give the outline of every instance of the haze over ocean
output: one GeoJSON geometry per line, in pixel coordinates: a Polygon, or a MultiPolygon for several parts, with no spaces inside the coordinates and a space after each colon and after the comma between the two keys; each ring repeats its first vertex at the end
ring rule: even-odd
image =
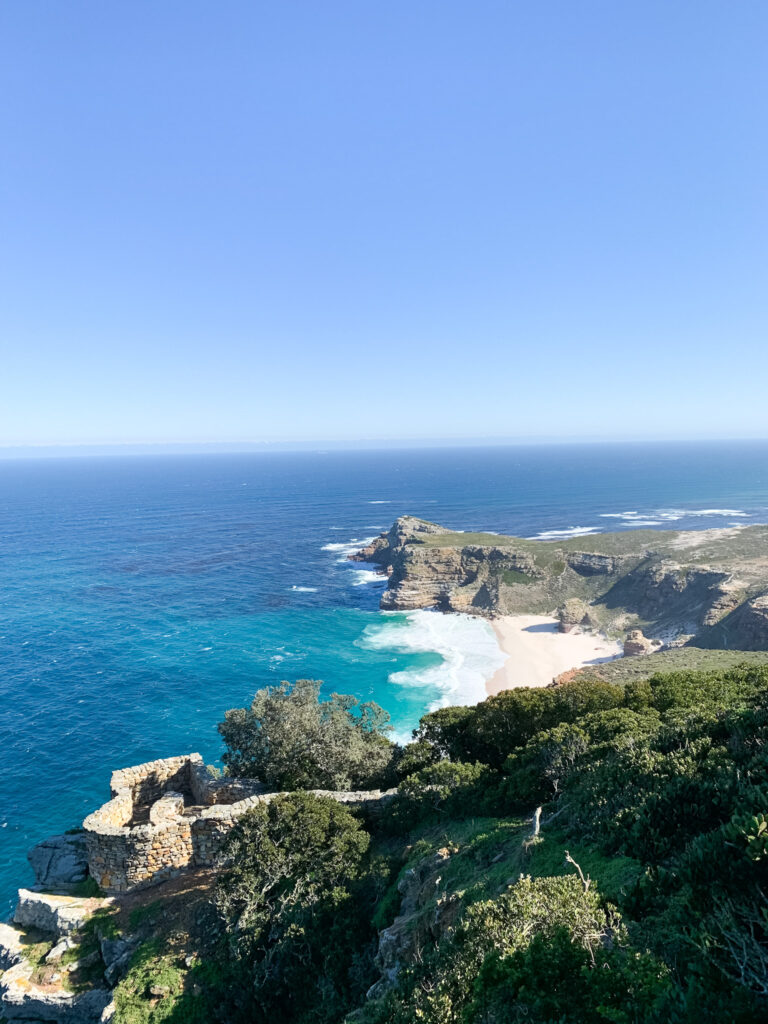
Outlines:
{"type": "Polygon", "coordinates": [[[283,679],[322,678],[330,689],[378,701],[390,711],[397,734],[405,735],[432,702],[471,700],[500,657],[490,629],[484,621],[419,613],[384,616],[376,610],[383,582],[367,568],[347,561],[346,554],[406,512],[459,529],[550,536],[637,526],[691,529],[768,521],[768,442],[652,444],[58,459],[0,462],[0,730],[6,767],[0,777],[0,905],[9,909],[16,885],[31,880],[24,851],[45,836],[79,825],[84,815],[107,797],[111,770],[154,758],[198,749],[209,762],[221,754],[216,725],[227,708],[245,704],[257,688],[283,679]]]}

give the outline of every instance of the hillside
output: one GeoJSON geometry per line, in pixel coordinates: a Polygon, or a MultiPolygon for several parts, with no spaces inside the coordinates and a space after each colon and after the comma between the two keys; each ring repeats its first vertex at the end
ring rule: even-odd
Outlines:
{"type": "MultiPolygon", "coordinates": [[[[768,665],[724,666],[730,655],[698,651],[699,671],[672,671],[622,683],[577,678],[558,687],[507,691],[474,707],[443,708],[424,716],[412,742],[400,748],[385,740],[386,715],[371,705],[359,720],[348,697],[318,701],[305,682],[257,693],[258,721],[236,710],[223,725],[229,763],[238,758],[242,772],[256,755],[262,772],[295,773],[298,762],[306,784],[254,807],[238,819],[214,868],[192,867],[154,886],[98,900],[91,877],[90,899],[22,891],[16,929],[0,926],[0,993],[5,1019],[82,1024],[516,1024],[760,1024],[768,1019],[768,821],[767,817],[768,665]],[[329,768],[345,772],[359,763],[339,726],[356,722],[365,741],[387,756],[397,791],[376,814],[307,791],[329,768]],[[306,723],[317,724],[324,741],[306,749],[306,723]],[[55,923],[29,913],[46,905],[59,907],[55,923]]],[[[628,661],[649,671],[690,656],[683,650],[628,661]]]]}
{"type": "Polygon", "coordinates": [[[638,627],[649,635],[710,648],[768,650],[768,525],[697,531],[627,531],[545,541],[478,533],[455,532],[414,517],[402,516],[390,528],[352,558],[379,565],[390,579],[381,601],[382,609],[399,610],[429,607],[490,617],[513,614],[554,614],[568,601],[582,601],[584,623],[618,636],[638,627]]]}

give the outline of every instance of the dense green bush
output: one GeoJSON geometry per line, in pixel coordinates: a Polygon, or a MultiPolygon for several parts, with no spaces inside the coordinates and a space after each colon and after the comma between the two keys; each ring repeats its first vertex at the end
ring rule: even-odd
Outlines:
{"type": "Polygon", "coordinates": [[[395,782],[394,766],[398,749],[387,738],[389,714],[373,702],[360,703],[351,696],[332,694],[328,700],[320,700],[321,682],[300,680],[292,685],[286,682],[257,691],[250,708],[229,710],[219,728],[227,748],[222,760],[232,776],[257,778],[276,790],[313,789],[342,790],[372,788],[395,782]]]}
{"type": "Polygon", "coordinates": [[[366,896],[366,873],[369,836],[349,810],[330,798],[320,798],[304,792],[281,796],[248,812],[231,832],[224,852],[232,866],[221,875],[216,902],[226,926],[231,954],[244,968],[252,997],[251,1020],[270,1024],[337,1021],[346,1009],[360,999],[375,977],[371,967],[372,946],[371,902],[366,896]]]}
{"type": "Polygon", "coordinates": [[[418,740],[431,744],[438,756],[466,762],[478,761],[499,769],[512,751],[522,746],[537,733],[560,724],[577,722],[580,718],[592,712],[621,706],[624,701],[624,692],[621,687],[601,681],[577,680],[559,687],[534,689],[522,688],[505,691],[472,708],[444,708],[424,716],[415,735],[418,740]]]}

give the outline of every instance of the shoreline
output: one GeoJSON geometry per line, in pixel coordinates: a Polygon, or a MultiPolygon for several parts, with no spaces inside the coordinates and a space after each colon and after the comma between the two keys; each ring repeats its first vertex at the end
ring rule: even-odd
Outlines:
{"type": "Polygon", "coordinates": [[[507,656],[505,663],[486,682],[486,696],[493,696],[505,690],[526,686],[533,687],[548,686],[558,676],[564,672],[591,664],[599,664],[622,656],[623,648],[621,642],[610,640],[600,633],[580,632],[559,633],[558,620],[550,616],[531,615],[499,616],[488,620],[496,636],[500,648],[507,656]]]}

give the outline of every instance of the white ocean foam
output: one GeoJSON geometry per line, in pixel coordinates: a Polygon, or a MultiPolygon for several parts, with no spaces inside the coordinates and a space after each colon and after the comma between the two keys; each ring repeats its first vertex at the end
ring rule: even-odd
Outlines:
{"type": "Polygon", "coordinates": [[[392,503],[391,500],[372,500],[367,503],[377,505],[384,504],[388,504],[392,503]]]}
{"type": "Polygon", "coordinates": [[[673,522],[688,517],[735,517],[748,518],[752,515],[741,510],[723,509],[697,509],[691,510],[675,508],[668,509],[656,509],[649,512],[630,511],[615,513],[601,513],[600,518],[613,518],[637,525],[661,525],[657,520],[664,522],[673,522]]]}
{"type": "Polygon", "coordinates": [[[293,585],[290,589],[295,592],[304,593],[313,593],[318,591],[318,588],[316,587],[301,586],[293,585]]]}
{"type": "Polygon", "coordinates": [[[531,538],[539,540],[562,539],[588,535],[601,532],[597,527],[573,527],[565,529],[544,531],[531,538]]]}
{"type": "Polygon", "coordinates": [[[322,546],[321,550],[329,552],[335,552],[342,556],[336,560],[339,564],[347,562],[349,556],[370,544],[375,539],[375,535],[361,538],[353,538],[346,542],[336,542],[328,543],[322,546]]]}
{"type": "Polygon", "coordinates": [[[357,643],[366,649],[389,650],[407,654],[437,653],[443,662],[433,667],[392,672],[389,677],[390,683],[403,687],[430,689],[438,695],[430,704],[430,710],[451,704],[472,705],[486,698],[486,681],[506,662],[507,657],[499,646],[492,628],[486,621],[478,617],[460,614],[445,615],[434,611],[418,610],[391,618],[391,614],[384,613],[383,621],[367,628],[357,643]]]}
{"type": "Polygon", "coordinates": [[[350,574],[353,580],[352,586],[358,586],[373,583],[382,583],[386,584],[388,578],[376,570],[360,569],[355,569],[350,574]]]}
{"type": "Polygon", "coordinates": [[[697,509],[693,510],[679,509],[660,509],[652,513],[667,521],[676,521],[682,518],[689,517],[734,517],[747,518],[751,517],[751,513],[745,512],[741,510],[725,509],[697,509]]]}
{"type": "Polygon", "coordinates": [[[740,510],[720,509],[702,509],[689,512],[689,515],[700,516],[742,517],[747,519],[751,514],[740,510]]]}

